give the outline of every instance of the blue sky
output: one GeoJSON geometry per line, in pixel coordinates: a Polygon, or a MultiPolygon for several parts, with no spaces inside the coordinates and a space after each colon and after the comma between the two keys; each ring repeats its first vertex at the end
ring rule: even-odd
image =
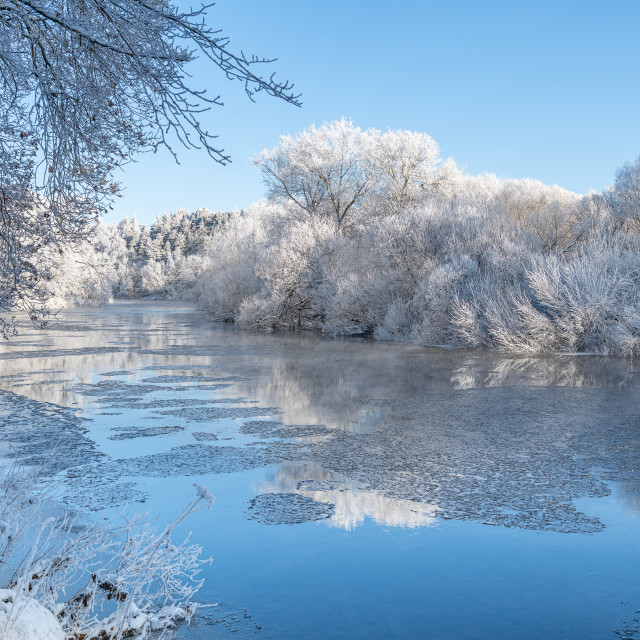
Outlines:
{"type": "Polygon", "coordinates": [[[301,109],[261,95],[255,104],[247,99],[240,84],[228,82],[216,68],[198,61],[192,66],[193,84],[223,98],[225,105],[206,114],[203,119],[234,161],[227,167],[218,166],[202,152],[179,150],[180,165],[166,152],[142,156],[119,177],[125,191],[105,220],[109,223],[135,213],[140,221],[150,223],[156,215],[181,208],[223,210],[244,207],[264,195],[260,172],[247,161],[256,153],[277,143],[280,135],[346,116],[363,128],[404,129],[428,132],[440,145],[443,157],[452,157],[472,173],[491,172],[502,176],[535,178],[580,192],[602,189],[613,181],[617,166],[640,155],[639,3],[635,0],[601,2],[453,1],[301,0],[220,0],[209,12],[209,24],[223,30],[237,49],[279,59],[268,68],[295,82],[304,103],[301,109]]]}

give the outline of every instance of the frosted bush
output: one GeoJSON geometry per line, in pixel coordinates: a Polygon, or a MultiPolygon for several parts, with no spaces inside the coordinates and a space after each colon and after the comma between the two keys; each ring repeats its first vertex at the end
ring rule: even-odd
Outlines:
{"type": "Polygon", "coordinates": [[[294,220],[289,223],[283,236],[281,224],[276,224],[272,231],[276,241],[264,243],[255,267],[255,274],[262,284],[262,290],[241,304],[238,320],[243,325],[262,327],[284,327],[317,328],[323,312],[316,293],[323,282],[323,271],[336,236],[336,225],[333,220],[315,216],[302,221],[294,220]]]}
{"type": "Polygon", "coordinates": [[[72,245],[56,246],[49,246],[39,255],[39,267],[46,275],[46,285],[51,297],[50,305],[54,308],[69,305],[99,305],[108,302],[112,297],[114,287],[118,279],[126,250],[124,242],[113,229],[99,222],[94,230],[91,240],[72,245]]]}
{"type": "Polygon", "coordinates": [[[199,284],[198,297],[201,306],[213,320],[230,321],[237,319],[241,305],[244,301],[251,298],[261,290],[261,281],[255,274],[254,266],[247,263],[234,263],[207,273],[199,284]]]}
{"type": "Polygon", "coordinates": [[[524,272],[522,286],[511,286],[502,291],[488,287],[475,291],[472,300],[458,300],[454,316],[454,324],[462,340],[470,346],[482,345],[501,349],[521,351],[593,351],[637,356],[640,333],[640,260],[637,248],[611,239],[595,238],[572,257],[556,255],[533,257],[524,272]]]}
{"type": "Polygon", "coordinates": [[[283,223],[282,218],[288,215],[279,208],[262,201],[253,205],[230,220],[222,232],[213,237],[209,246],[209,254],[210,266],[199,280],[196,290],[197,298],[201,306],[209,316],[216,320],[238,320],[241,306],[264,289],[263,283],[257,272],[259,262],[264,252],[271,246],[278,242],[279,228],[283,223]]]}
{"type": "Polygon", "coordinates": [[[51,307],[103,304],[115,298],[189,298],[202,272],[209,267],[208,248],[212,237],[229,220],[229,214],[213,213],[205,209],[199,209],[194,212],[180,211],[159,216],[150,228],[139,224],[135,218],[128,218],[113,226],[97,223],[90,238],[72,245],[46,247],[38,255],[38,267],[44,278],[44,284],[49,294],[51,307]]]}
{"type": "Polygon", "coordinates": [[[379,272],[370,271],[365,273],[355,273],[347,275],[334,282],[333,291],[333,300],[325,308],[323,329],[331,334],[344,335],[355,335],[373,333],[378,326],[383,322],[393,301],[393,286],[389,279],[381,277],[379,272]]]}
{"type": "Polygon", "coordinates": [[[179,544],[172,543],[172,534],[186,517],[205,506],[210,506],[212,495],[203,487],[197,486],[198,497],[185,508],[172,523],[159,529],[148,516],[128,513],[110,521],[87,522],[83,519],[51,510],[55,487],[44,490],[38,486],[38,476],[12,471],[5,475],[0,486],[0,575],[7,588],[0,591],[0,637],[15,640],[37,639],[50,640],[96,638],[116,640],[127,637],[145,638],[153,631],[166,631],[182,620],[188,620],[195,609],[193,597],[203,582],[198,576],[203,561],[199,557],[201,549],[187,540],[179,544]]]}
{"type": "Polygon", "coordinates": [[[381,321],[374,329],[373,334],[376,339],[385,340],[403,341],[407,339],[410,334],[410,330],[414,319],[410,309],[409,304],[400,300],[394,300],[387,308],[384,316],[381,321]]]}
{"type": "Polygon", "coordinates": [[[412,315],[416,319],[411,331],[411,336],[415,341],[434,345],[445,345],[455,343],[455,336],[452,332],[450,318],[450,310],[456,296],[456,292],[465,287],[466,281],[477,273],[477,263],[466,255],[462,257],[439,265],[420,282],[411,304],[412,315]]]}
{"type": "Polygon", "coordinates": [[[146,264],[140,269],[140,294],[144,295],[148,295],[163,288],[165,277],[163,265],[158,262],[154,261],[146,264]]]}
{"type": "Polygon", "coordinates": [[[484,202],[469,197],[444,203],[432,201],[369,220],[368,224],[343,230],[326,218],[311,216],[299,221],[285,206],[265,203],[246,212],[218,236],[210,257],[212,265],[201,280],[201,299],[212,315],[255,327],[316,328],[336,335],[371,334],[375,337],[440,345],[483,347],[522,351],[592,351],[629,354],[638,353],[638,266],[636,240],[627,234],[610,235],[606,208],[594,196],[580,199],[555,188],[543,189],[537,182],[500,184],[485,177],[492,189],[484,202]],[[533,237],[536,211],[555,211],[564,197],[575,235],[560,235],[560,227],[544,227],[552,235],[533,237]],[[512,209],[495,204],[501,197],[512,209]],[[526,214],[526,225],[518,222],[526,214]],[[583,230],[578,233],[578,217],[583,230]]]}

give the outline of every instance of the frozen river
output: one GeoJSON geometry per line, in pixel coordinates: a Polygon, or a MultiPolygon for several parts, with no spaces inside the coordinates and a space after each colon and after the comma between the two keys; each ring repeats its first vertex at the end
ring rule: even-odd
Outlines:
{"type": "Polygon", "coordinates": [[[180,637],[202,640],[228,637],[378,639],[386,638],[579,640],[640,637],[640,370],[633,361],[586,356],[524,357],[288,334],[258,334],[206,322],[195,310],[170,303],[126,303],[64,312],[52,329],[40,333],[27,329],[0,348],[0,455],[36,462],[58,450],[56,467],[67,486],[69,505],[113,511],[134,500],[169,521],[194,494],[193,482],[206,485],[217,498],[214,507],[191,516],[185,527],[213,560],[197,600],[210,605],[180,637]]]}

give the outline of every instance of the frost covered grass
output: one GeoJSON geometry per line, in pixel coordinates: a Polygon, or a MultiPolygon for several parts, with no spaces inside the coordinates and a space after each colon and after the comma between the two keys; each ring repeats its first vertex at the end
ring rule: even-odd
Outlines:
{"type": "Polygon", "coordinates": [[[212,503],[213,497],[205,487],[196,486],[197,496],[168,526],[160,527],[146,514],[142,515],[124,512],[112,520],[87,521],[84,516],[55,511],[55,488],[43,489],[34,473],[13,470],[5,475],[0,486],[0,578],[6,588],[0,590],[0,636],[5,640],[71,640],[145,638],[153,631],[166,635],[181,621],[188,621],[195,611],[194,597],[203,582],[198,576],[204,560],[200,559],[201,548],[185,540],[177,545],[171,540],[175,530],[188,516],[212,503]]]}

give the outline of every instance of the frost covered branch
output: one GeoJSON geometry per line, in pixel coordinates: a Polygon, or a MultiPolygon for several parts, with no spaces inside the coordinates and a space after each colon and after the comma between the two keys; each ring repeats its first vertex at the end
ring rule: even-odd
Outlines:
{"type": "Polygon", "coordinates": [[[0,637],[19,640],[30,629],[36,629],[36,637],[51,640],[100,638],[104,640],[117,640],[127,637],[146,638],[151,631],[166,631],[180,621],[189,620],[196,606],[192,599],[202,584],[199,574],[202,564],[209,561],[200,559],[201,548],[185,540],[177,545],[171,541],[176,528],[189,516],[202,508],[210,506],[213,496],[203,487],[199,487],[197,496],[169,525],[159,528],[148,515],[125,513],[108,522],[88,523],[79,515],[52,512],[51,489],[45,491],[37,486],[37,476],[13,471],[6,476],[0,489],[0,571],[7,588],[0,591],[0,637]]]}
{"type": "MultiPolygon", "coordinates": [[[[113,176],[116,169],[134,160],[139,153],[165,147],[175,154],[175,144],[204,149],[217,163],[226,164],[230,158],[216,143],[216,137],[204,128],[200,120],[202,112],[221,103],[219,98],[192,86],[185,66],[200,55],[206,57],[227,79],[240,81],[250,99],[262,92],[295,105],[301,104],[290,83],[256,73],[255,68],[271,61],[232,50],[228,39],[204,23],[208,5],[184,12],[165,0],[1,0],[0,5],[0,311],[22,308],[34,322],[42,324],[47,312],[46,274],[37,268],[37,257],[45,247],[62,247],[87,236],[99,214],[107,210],[120,189],[113,176]]],[[[0,331],[7,337],[15,327],[9,318],[0,319],[0,331]]]]}

